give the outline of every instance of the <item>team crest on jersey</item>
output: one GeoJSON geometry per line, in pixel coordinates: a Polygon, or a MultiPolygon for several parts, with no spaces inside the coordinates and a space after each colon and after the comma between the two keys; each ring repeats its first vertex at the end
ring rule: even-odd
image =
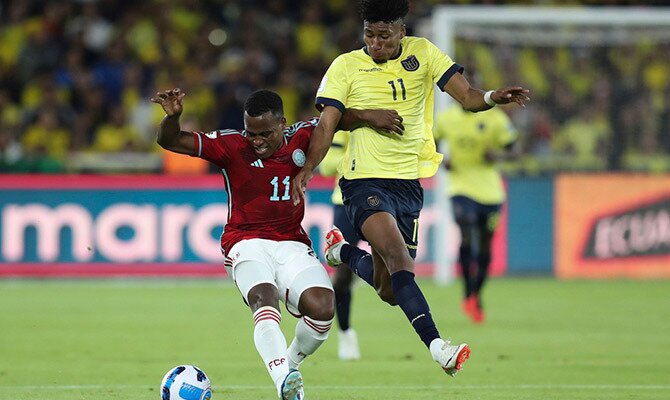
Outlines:
{"type": "Polygon", "coordinates": [[[216,139],[218,135],[218,131],[213,131],[205,134],[205,136],[211,139],[216,139]]]}
{"type": "Polygon", "coordinates": [[[410,72],[415,71],[419,68],[420,64],[418,60],[415,55],[411,55],[405,59],[401,61],[401,64],[405,70],[410,71],[410,72]]]}
{"type": "Polygon", "coordinates": [[[292,154],[292,158],[295,164],[299,167],[303,167],[305,163],[306,159],[305,154],[301,149],[296,149],[292,154]]]}
{"type": "Polygon", "coordinates": [[[368,204],[372,207],[376,207],[380,205],[381,203],[381,201],[378,196],[374,195],[373,196],[369,196],[367,199],[368,204]]]}

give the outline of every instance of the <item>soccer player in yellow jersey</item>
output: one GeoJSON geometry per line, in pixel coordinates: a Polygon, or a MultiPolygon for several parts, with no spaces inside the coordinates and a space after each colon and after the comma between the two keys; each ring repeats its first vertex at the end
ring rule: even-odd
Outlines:
{"type": "Polygon", "coordinates": [[[476,324],[484,321],[484,315],[481,299],[482,287],[487,278],[491,255],[491,242],[499,220],[500,210],[505,198],[502,179],[495,162],[500,159],[516,157],[515,143],[518,135],[506,113],[498,108],[479,113],[471,113],[463,110],[460,104],[454,104],[437,117],[435,139],[445,139],[448,145],[449,154],[444,164],[448,170],[447,193],[451,198],[454,217],[461,231],[461,243],[459,249],[459,258],[464,284],[464,295],[463,310],[476,324]],[[474,258],[476,269],[471,265],[474,258]]]}
{"type": "Polygon", "coordinates": [[[336,228],[326,235],[326,258],[331,265],[346,263],[350,269],[375,288],[384,302],[400,306],[418,335],[428,348],[432,357],[446,373],[453,376],[469,356],[470,350],[467,344],[452,345],[441,338],[433,320],[427,302],[415,280],[413,271],[417,245],[418,217],[423,204],[423,191],[417,179],[434,175],[443,158],[436,151],[432,131],[433,84],[448,93],[469,111],[484,111],[496,105],[514,102],[522,106],[527,99],[528,90],[518,87],[510,87],[486,92],[472,87],[462,74],[463,68],[455,63],[427,39],[407,36],[403,20],[409,9],[408,0],[362,0],[360,10],[363,21],[365,48],[338,56],[331,64],[318,89],[316,103],[322,110],[320,120],[313,134],[304,166],[293,180],[292,196],[295,205],[304,198],[306,187],[315,169],[328,150],[338,123],[345,108],[375,108],[396,110],[399,114],[395,128],[389,131],[378,131],[364,126],[353,130],[341,168],[343,176],[339,181],[349,219],[372,248],[372,255],[346,243],[336,228]]]}

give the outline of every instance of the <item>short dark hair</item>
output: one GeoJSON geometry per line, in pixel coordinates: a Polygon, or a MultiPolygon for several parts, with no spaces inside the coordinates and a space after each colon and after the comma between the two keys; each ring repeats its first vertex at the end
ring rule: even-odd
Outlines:
{"type": "Polygon", "coordinates": [[[244,110],[250,117],[257,117],[269,111],[276,117],[279,118],[284,117],[283,102],[280,96],[275,92],[268,90],[258,90],[249,95],[245,101],[244,106],[244,110]]]}
{"type": "Polygon", "coordinates": [[[359,14],[363,21],[372,22],[382,22],[389,23],[405,17],[409,11],[409,0],[361,0],[359,8],[359,14]]]}

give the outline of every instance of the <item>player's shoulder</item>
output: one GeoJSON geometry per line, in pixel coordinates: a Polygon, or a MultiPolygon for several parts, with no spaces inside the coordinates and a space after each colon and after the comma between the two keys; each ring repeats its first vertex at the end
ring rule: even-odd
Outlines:
{"type": "Polygon", "coordinates": [[[317,126],[319,119],[318,117],[314,117],[307,120],[299,121],[285,128],[283,133],[285,138],[288,140],[292,139],[294,137],[298,137],[305,136],[309,137],[316,126],[317,126]]]}
{"type": "Polygon", "coordinates": [[[410,51],[414,52],[427,51],[436,47],[430,40],[424,37],[410,36],[406,36],[403,40],[403,45],[410,51]]]}
{"type": "Polygon", "coordinates": [[[349,65],[369,61],[369,56],[365,52],[363,47],[359,49],[354,50],[344,53],[337,56],[332,63],[334,65],[349,65]]]}

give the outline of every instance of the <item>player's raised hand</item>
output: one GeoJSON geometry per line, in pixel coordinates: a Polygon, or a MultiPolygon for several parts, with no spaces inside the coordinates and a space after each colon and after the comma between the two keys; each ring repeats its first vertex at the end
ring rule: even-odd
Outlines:
{"type": "Polygon", "coordinates": [[[365,119],[369,126],[377,130],[385,131],[402,135],[404,131],[403,119],[396,110],[365,110],[365,119]]]}
{"type": "Polygon", "coordinates": [[[498,104],[506,104],[514,102],[520,106],[525,107],[525,102],[530,100],[529,94],[530,90],[517,86],[513,87],[507,87],[495,90],[491,95],[491,99],[498,104]]]}
{"type": "Polygon", "coordinates": [[[300,201],[305,199],[306,193],[306,189],[307,185],[313,176],[313,171],[309,169],[303,168],[296,176],[293,181],[291,196],[294,205],[299,205],[300,201]]]}
{"type": "Polygon", "coordinates": [[[161,105],[165,112],[169,116],[180,116],[183,110],[183,99],[186,93],[182,93],[178,87],[174,89],[161,92],[157,92],[155,96],[150,99],[153,102],[161,105]]]}

